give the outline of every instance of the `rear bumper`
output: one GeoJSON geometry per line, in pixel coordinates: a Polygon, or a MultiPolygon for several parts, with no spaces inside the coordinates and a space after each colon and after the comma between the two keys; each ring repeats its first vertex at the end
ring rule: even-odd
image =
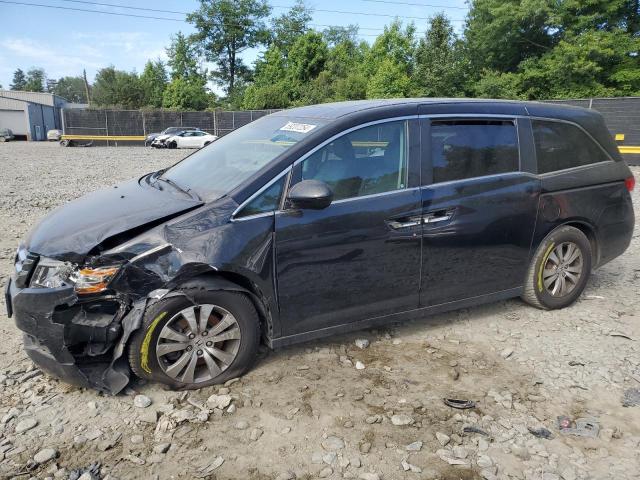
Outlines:
{"type": "Polygon", "coordinates": [[[8,314],[14,318],[17,328],[23,332],[25,351],[38,367],[53,376],[81,387],[91,387],[114,393],[107,383],[105,375],[110,366],[113,346],[121,335],[120,321],[122,310],[118,301],[101,299],[80,303],[72,287],[66,287],[49,289],[39,288],[17,288],[14,281],[10,279],[5,291],[8,314]]]}

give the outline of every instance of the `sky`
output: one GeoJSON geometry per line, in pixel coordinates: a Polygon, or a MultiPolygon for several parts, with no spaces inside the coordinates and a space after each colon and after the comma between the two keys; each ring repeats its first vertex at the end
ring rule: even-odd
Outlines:
{"type": "MultiPolygon", "coordinates": [[[[141,72],[147,59],[166,59],[165,49],[170,43],[171,36],[179,31],[189,34],[193,29],[180,12],[190,12],[198,8],[199,0],[138,0],[126,2],[121,0],[0,0],[0,85],[8,89],[15,71],[18,67],[25,71],[34,66],[44,68],[49,79],[70,75],[81,75],[84,68],[91,82],[98,69],[111,65],[123,70],[141,72]],[[110,15],[104,12],[168,18],[173,20],[166,20],[110,15]],[[176,12],[170,13],[120,8],[108,5],[118,5],[176,12]],[[25,4],[49,5],[56,8],[30,6],[25,4]],[[86,12],[65,9],[91,10],[86,12]]],[[[461,31],[468,6],[464,0],[306,0],[306,5],[314,9],[312,26],[320,31],[327,25],[345,26],[349,24],[359,25],[361,38],[371,42],[395,16],[405,23],[414,21],[418,32],[424,32],[428,17],[440,12],[447,14],[457,31],[461,31]],[[327,12],[323,9],[343,12],[327,12]]],[[[295,0],[270,0],[273,16],[278,16],[287,11],[295,0]]],[[[243,53],[244,60],[250,65],[257,57],[259,50],[252,49],[243,53]]]]}

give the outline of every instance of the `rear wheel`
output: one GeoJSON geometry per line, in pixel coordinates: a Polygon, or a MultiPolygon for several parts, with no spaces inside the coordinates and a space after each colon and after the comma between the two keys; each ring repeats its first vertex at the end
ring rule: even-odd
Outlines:
{"type": "Polygon", "coordinates": [[[580,295],[585,287],[591,272],[592,258],[591,245],[588,238],[579,229],[569,226],[563,226],[552,231],[540,244],[532,260],[525,282],[525,290],[522,298],[528,303],[541,309],[560,309],[572,304],[580,295]]]}
{"type": "Polygon", "coordinates": [[[176,149],[177,147],[177,143],[174,141],[167,143],[167,148],[172,149],[176,149]]]}
{"type": "Polygon", "coordinates": [[[178,389],[195,389],[223,382],[243,374],[251,367],[256,355],[260,336],[258,315],[250,299],[245,294],[223,291],[198,291],[187,295],[171,297],[151,306],[145,314],[143,326],[134,335],[129,346],[129,359],[132,370],[140,377],[161,382],[178,389]]]}

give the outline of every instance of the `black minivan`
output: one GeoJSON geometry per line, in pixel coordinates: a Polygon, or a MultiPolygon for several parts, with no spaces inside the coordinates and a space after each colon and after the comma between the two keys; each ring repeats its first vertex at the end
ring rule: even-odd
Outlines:
{"type": "Polygon", "coordinates": [[[251,366],[261,340],[272,348],[333,334],[517,296],[538,308],[555,309],[570,305],[582,293],[591,271],[623,253],[630,242],[635,221],[630,193],[635,183],[599,113],[585,109],[530,102],[430,99],[405,99],[324,104],[277,112],[238,129],[173,166],[75,200],[51,213],[32,231],[17,252],[14,273],[6,289],[8,311],[24,334],[25,351],[41,368],[67,381],[116,394],[128,384],[131,373],[178,388],[199,388],[239,376],[251,366]]]}

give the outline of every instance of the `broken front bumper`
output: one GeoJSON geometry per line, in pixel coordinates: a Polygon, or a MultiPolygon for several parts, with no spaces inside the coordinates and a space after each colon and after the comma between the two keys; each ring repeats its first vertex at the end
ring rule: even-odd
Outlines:
{"type": "Polygon", "coordinates": [[[6,286],[5,297],[9,316],[13,316],[17,327],[24,333],[24,348],[29,357],[44,371],[67,382],[83,387],[90,387],[114,394],[121,390],[129,382],[129,368],[121,357],[128,334],[137,327],[143,309],[132,309],[127,316],[119,300],[107,297],[102,297],[80,302],[72,287],[50,288],[18,288],[13,277],[6,286]],[[127,336],[123,335],[123,325],[128,325],[127,336]]]}

